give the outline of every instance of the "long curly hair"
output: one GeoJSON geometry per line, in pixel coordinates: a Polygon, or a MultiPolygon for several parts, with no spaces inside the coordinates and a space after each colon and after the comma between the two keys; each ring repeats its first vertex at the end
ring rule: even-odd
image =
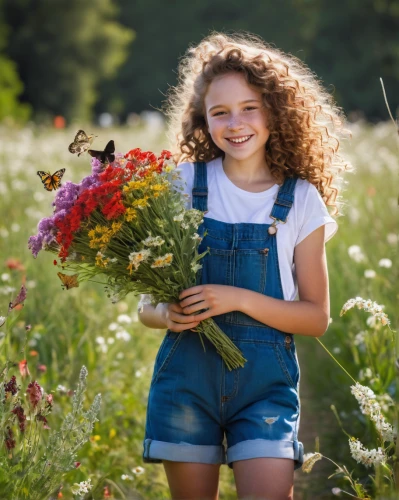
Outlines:
{"type": "Polygon", "coordinates": [[[261,93],[263,104],[268,111],[268,125],[270,136],[265,146],[265,159],[276,182],[280,185],[286,177],[296,176],[315,185],[327,206],[333,207],[331,215],[341,215],[339,208],[342,204],[338,195],[343,178],[339,175],[341,171],[352,171],[354,167],[338,153],[341,138],[351,133],[345,128],[345,115],[308,67],[297,58],[272,47],[256,35],[245,33],[227,34],[213,31],[196,46],[190,46],[179,62],[177,86],[169,88],[163,110],[168,122],[167,136],[176,162],[189,161],[201,161],[208,162],[220,156],[224,157],[224,152],[214,144],[207,128],[204,100],[209,85],[216,77],[233,72],[242,74],[250,86],[261,93]]]}

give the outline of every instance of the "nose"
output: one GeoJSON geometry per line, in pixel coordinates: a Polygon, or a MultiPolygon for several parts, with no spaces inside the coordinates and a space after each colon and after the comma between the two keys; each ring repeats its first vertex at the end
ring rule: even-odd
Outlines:
{"type": "Polygon", "coordinates": [[[242,124],[240,118],[237,116],[231,116],[231,117],[228,123],[228,129],[231,130],[238,130],[242,128],[242,124]]]}

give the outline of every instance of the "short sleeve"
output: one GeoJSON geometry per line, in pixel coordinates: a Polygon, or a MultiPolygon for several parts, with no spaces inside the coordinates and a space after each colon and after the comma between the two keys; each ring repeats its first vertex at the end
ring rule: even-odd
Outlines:
{"type": "Polygon", "coordinates": [[[305,203],[303,207],[302,220],[295,246],[305,239],[308,235],[321,226],[325,224],[325,243],[334,236],[338,229],[338,225],[334,218],[331,217],[321,196],[317,189],[313,184],[309,183],[308,193],[307,194],[305,203]]]}

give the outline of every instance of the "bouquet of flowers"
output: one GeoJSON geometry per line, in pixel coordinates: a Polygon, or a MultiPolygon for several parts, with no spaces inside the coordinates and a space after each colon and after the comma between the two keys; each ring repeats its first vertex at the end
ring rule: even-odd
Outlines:
{"type": "MultiPolygon", "coordinates": [[[[150,295],[151,304],[179,302],[180,291],[196,285],[196,273],[201,267],[200,261],[208,252],[198,254],[198,248],[202,239],[197,231],[203,220],[203,212],[195,209],[185,209],[185,200],[181,187],[173,184],[179,177],[169,151],[162,151],[158,158],[153,152],[144,152],[137,148],[124,155],[115,153],[112,163],[92,157],[92,175],[85,177],[78,185],[68,181],[58,190],[53,203],[54,211],[51,217],[41,219],[38,225],[38,234],[30,237],[28,245],[35,257],[41,249],[56,253],[61,261],[54,260],[54,264],[75,274],[57,273],[66,289],[103,274],[108,295],[115,303],[129,293],[150,295]]],[[[243,366],[246,361],[241,352],[210,317],[202,322],[194,329],[198,333],[205,351],[202,334],[211,341],[225,362],[229,370],[243,366]]]]}

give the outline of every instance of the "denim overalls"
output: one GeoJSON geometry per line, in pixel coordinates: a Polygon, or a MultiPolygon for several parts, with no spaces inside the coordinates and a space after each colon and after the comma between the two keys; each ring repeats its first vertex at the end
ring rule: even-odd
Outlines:
{"type": "MultiPolygon", "coordinates": [[[[211,343],[203,336],[206,352],[197,333],[189,330],[180,333],[168,330],[157,354],[148,399],[143,461],[147,463],[161,463],[162,459],[176,461],[227,464],[231,469],[233,461],[261,457],[289,458],[294,460],[294,469],[300,468],[303,462],[303,445],[298,440],[300,413],[299,387],[300,373],[293,335],[272,328],[239,311],[232,312],[212,317],[242,352],[247,361],[244,367],[229,371],[211,343]]],[[[279,299],[283,299],[274,226],[270,224],[240,223],[232,224],[205,217],[197,232],[202,236],[207,232],[199,247],[200,253],[210,247],[210,252],[200,262],[203,267],[198,273],[197,284],[219,284],[244,288],[279,299]]],[[[287,178],[279,190],[271,214],[277,221],[285,222],[293,202],[296,178],[287,178]]],[[[192,207],[207,212],[207,168],[205,163],[196,163],[192,207]]]]}

